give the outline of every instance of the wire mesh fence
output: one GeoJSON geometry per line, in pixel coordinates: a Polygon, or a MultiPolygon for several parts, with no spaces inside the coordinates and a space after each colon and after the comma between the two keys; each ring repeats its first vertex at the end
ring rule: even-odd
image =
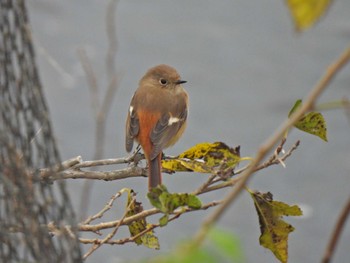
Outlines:
{"type": "Polygon", "coordinates": [[[28,17],[24,0],[0,0],[0,262],[81,262],[81,253],[74,227],[75,223],[75,216],[63,182],[57,182],[53,184],[40,178],[40,168],[52,167],[51,172],[55,171],[60,160],[50,124],[49,116],[35,62],[35,56],[32,43],[28,17]]]}

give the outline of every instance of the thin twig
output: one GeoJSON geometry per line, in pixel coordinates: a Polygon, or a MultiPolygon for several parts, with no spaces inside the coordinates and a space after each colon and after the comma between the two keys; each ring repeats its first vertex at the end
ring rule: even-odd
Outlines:
{"type": "Polygon", "coordinates": [[[205,191],[210,185],[217,175],[216,174],[212,174],[205,183],[192,193],[192,194],[197,195],[205,191]]]}
{"type": "Polygon", "coordinates": [[[110,82],[111,81],[115,72],[115,59],[118,47],[118,43],[116,31],[116,18],[115,20],[116,8],[118,3],[119,2],[115,0],[111,0],[107,5],[106,14],[106,29],[108,41],[108,48],[106,56],[106,66],[107,78],[110,82]]]}
{"type": "Polygon", "coordinates": [[[147,171],[145,168],[137,167],[128,167],[123,169],[111,171],[92,171],[72,170],[68,170],[55,174],[51,174],[47,179],[51,180],[76,179],[90,179],[98,180],[111,181],[129,178],[134,177],[147,177],[147,171]]]}
{"type": "MultiPolygon", "coordinates": [[[[131,237],[115,240],[109,240],[104,242],[105,244],[116,245],[121,245],[130,242],[134,242],[135,240],[143,235],[148,232],[160,226],[159,222],[158,224],[152,224],[150,225],[145,229],[136,235],[131,237]]],[[[181,209],[176,210],[178,211],[174,211],[173,216],[169,218],[168,222],[170,222],[178,218],[182,215],[189,212],[198,211],[193,209],[187,208],[183,208],[181,209]]],[[[103,239],[90,239],[80,238],[79,241],[84,244],[101,244],[103,241],[103,239]]],[[[113,222],[113,224],[126,225],[130,224],[133,221],[138,220],[148,216],[137,217],[136,219],[135,215],[133,220],[131,221],[130,222],[129,217],[124,219],[125,220],[121,222],[119,219],[117,222],[113,222]]],[[[217,206],[217,205],[221,204],[221,201],[214,201],[201,206],[203,207],[199,210],[205,210],[211,207],[217,206]]],[[[157,211],[157,213],[162,213],[159,211],[157,211]]],[[[102,230],[103,229],[99,229],[95,231],[102,230]]]]}
{"type": "Polygon", "coordinates": [[[118,231],[119,227],[122,225],[123,221],[126,217],[131,207],[135,202],[135,198],[133,196],[131,200],[118,224],[114,227],[113,231],[106,236],[100,243],[96,244],[96,243],[92,246],[88,252],[84,254],[83,258],[84,260],[89,256],[102,245],[112,239],[118,231]]]}
{"type": "Polygon", "coordinates": [[[336,247],[339,240],[347,219],[350,213],[350,197],[342,210],[342,211],[338,219],[326,249],[325,249],[323,258],[321,262],[323,263],[327,263],[331,262],[332,257],[335,252],[336,247]]]}
{"type": "Polygon", "coordinates": [[[308,96],[299,109],[276,130],[274,134],[267,139],[259,148],[254,159],[248,168],[243,172],[241,180],[237,183],[235,188],[231,191],[228,194],[225,198],[222,205],[217,208],[203,223],[194,238],[194,242],[195,246],[199,246],[205,238],[208,232],[216,221],[221,217],[228,207],[237,197],[244,188],[253,173],[265,156],[284,135],[286,131],[290,129],[306,112],[312,109],[317,99],[330,83],[339,71],[342,68],[346,65],[350,58],[350,48],[347,48],[339,58],[332,64],[329,67],[321,79],[311,91],[308,96]]]}
{"type": "MultiPolygon", "coordinates": [[[[104,229],[108,229],[112,228],[116,226],[120,223],[120,220],[117,220],[113,221],[105,222],[93,225],[87,224],[79,224],[78,229],[79,231],[88,232],[96,232],[104,229]]],[[[127,225],[137,220],[139,220],[150,216],[153,215],[161,213],[160,209],[152,208],[151,209],[145,210],[137,214],[127,217],[123,220],[122,225],[127,225]]],[[[202,205],[201,209],[195,209],[187,207],[183,208],[183,207],[178,209],[173,212],[173,214],[184,213],[192,212],[196,211],[205,210],[211,207],[219,205],[223,201],[215,201],[202,205]]]]}
{"type": "Polygon", "coordinates": [[[349,99],[345,98],[344,97],[342,101],[344,109],[346,117],[347,117],[349,123],[350,125],[350,103],[349,99]]]}
{"type": "Polygon", "coordinates": [[[97,213],[94,215],[87,218],[82,224],[89,224],[93,221],[99,218],[102,218],[105,213],[112,208],[113,202],[123,194],[121,193],[123,192],[119,191],[115,194],[114,194],[104,207],[97,213]]]}
{"type": "MultiPolygon", "coordinates": [[[[131,170],[126,169],[109,172],[95,171],[84,171],[79,169],[85,168],[101,166],[120,164],[124,164],[137,163],[145,157],[143,155],[136,152],[136,153],[127,157],[111,159],[105,159],[90,161],[83,161],[81,156],[78,156],[65,161],[58,165],[52,168],[48,168],[40,169],[39,172],[41,180],[48,180],[50,181],[66,179],[89,179],[104,180],[106,179],[111,180],[115,180],[127,178],[126,172],[131,170]]],[[[146,176],[146,170],[142,168],[134,168],[136,169],[131,169],[132,173],[131,177],[140,176],[146,176]]]]}
{"type": "Polygon", "coordinates": [[[86,53],[85,49],[81,48],[77,49],[77,53],[86,76],[88,85],[89,86],[91,102],[91,106],[93,110],[94,116],[97,116],[99,107],[98,86],[97,78],[96,76],[90,60],[86,53]]]}
{"type": "MultiPolygon", "coordinates": [[[[237,176],[242,173],[247,169],[249,165],[247,166],[242,168],[242,169],[235,171],[234,175],[235,176],[230,179],[226,179],[224,182],[220,182],[224,179],[220,178],[220,177],[216,179],[215,180],[216,176],[212,176],[199,188],[192,193],[198,195],[205,193],[218,190],[220,189],[234,186],[240,179],[241,181],[241,176],[237,176]]],[[[279,145],[276,149],[274,154],[264,163],[258,166],[254,171],[254,172],[259,170],[264,169],[272,165],[280,164],[285,161],[288,157],[290,157],[292,153],[296,150],[300,143],[299,139],[283,156],[279,157],[275,154],[281,152],[282,150],[279,145]]],[[[285,143],[283,142],[282,146],[285,143]]]]}
{"type": "Polygon", "coordinates": [[[77,156],[77,157],[72,158],[63,162],[62,161],[61,168],[63,170],[64,170],[72,167],[82,162],[82,158],[81,156],[77,156]]]}
{"type": "Polygon", "coordinates": [[[28,28],[27,29],[28,34],[30,34],[30,38],[34,41],[35,46],[38,51],[47,61],[52,67],[60,76],[60,78],[64,80],[69,83],[74,83],[74,77],[55,59],[43,45],[39,40],[40,39],[35,37],[35,34],[30,33],[30,31],[32,30],[28,28]]]}
{"type": "Polygon", "coordinates": [[[112,165],[121,164],[125,164],[130,163],[134,161],[134,156],[130,156],[126,157],[110,159],[105,159],[89,161],[80,162],[79,164],[74,165],[73,169],[78,169],[92,167],[101,166],[112,165]]]}
{"type": "Polygon", "coordinates": [[[242,178],[241,174],[240,176],[236,176],[223,182],[213,185],[209,186],[204,189],[200,190],[202,191],[197,194],[198,195],[221,189],[234,186],[234,185],[242,179],[242,178]]]}
{"type": "MultiPolygon", "coordinates": [[[[93,225],[89,224],[80,224],[78,225],[78,229],[79,231],[88,232],[96,232],[105,229],[113,228],[119,224],[120,220],[113,220],[115,221],[104,222],[97,224],[93,225]]],[[[150,208],[152,209],[145,210],[135,215],[128,217],[123,220],[123,224],[129,224],[133,222],[134,221],[147,217],[161,212],[159,210],[155,208],[150,208]]]]}
{"type": "Polygon", "coordinates": [[[55,166],[51,168],[47,168],[39,169],[39,173],[42,180],[48,180],[50,176],[52,176],[53,173],[57,173],[64,170],[69,169],[74,166],[80,163],[82,160],[81,156],[77,156],[77,157],[72,158],[61,163],[62,164],[55,165],[55,166]]]}
{"type": "Polygon", "coordinates": [[[297,149],[300,144],[300,140],[298,140],[282,157],[278,157],[278,156],[274,154],[270,159],[257,167],[256,167],[255,171],[260,171],[258,170],[264,169],[272,165],[281,164],[281,162],[285,163],[284,162],[293,152],[294,151],[297,149]]]}
{"type": "MultiPolygon", "coordinates": [[[[91,105],[94,115],[96,124],[95,127],[95,148],[94,159],[101,159],[103,154],[104,140],[104,126],[101,128],[98,125],[99,116],[100,112],[99,110],[100,106],[99,99],[98,85],[96,76],[91,64],[91,62],[86,53],[84,49],[79,49],[78,52],[81,62],[83,68],[87,79],[89,88],[91,101],[91,105]],[[99,134],[103,137],[98,137],[99,134]],[[102,133],[100,132],[102,128],[102,133]]],[[[83,185],[80,203],[79,219],[85,218],[88,210],[88,205],[90,202],[90,195],[92,187],[92,182],[86,180],[83,185]]]]}
{"type": "MultiPolygon", "coordinates": [[[[115,59],[117,48],[117,43],[115,21],[115,16],[117,1],[111,0],[107,6],[106,13],[106,28],[109,46],[106,59],[106,65],[108,88],[101,105],[99,102],[99,98],[97,90],[97,81],[94,74],[89,62],[85,56],[86,65],[85,66],[85,71],[90,84],[90,88],[92,100],[92,104],[95,114],[95,146],[94,159],[99,159],[103,157],[105,144],[106,126],[106,120],[109,113],[118,88],[118,79],[115,70],[115,59]],[[89,74],[93,74],[90,77],[89,74]]],[[[80,218],[84,218],[88,210],[88,207],[90,202],[91,192],[93,185],[93,181],[84,181],[80,207],[80,218]]]]}

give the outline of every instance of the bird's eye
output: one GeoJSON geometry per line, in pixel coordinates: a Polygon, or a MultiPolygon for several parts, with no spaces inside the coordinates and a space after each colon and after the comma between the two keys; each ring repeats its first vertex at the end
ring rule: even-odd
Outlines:
{"type": "Polygon", "coordinates": [[[159,80],[159,81],[161,85],[166,85],[168,82],[166,79],[162,78],[159,80]]]}

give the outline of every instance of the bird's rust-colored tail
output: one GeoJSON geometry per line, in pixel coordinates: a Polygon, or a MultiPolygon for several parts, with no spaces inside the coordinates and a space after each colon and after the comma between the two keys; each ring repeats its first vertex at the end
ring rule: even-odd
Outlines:
{"type": "Polygon", "coordinates": [[[161,163],[162,153],[161,153],[152,160],[148,160],[149,172],[149,190],[156,187],[161,184],[162,184],[161,167],[161,163]]]}

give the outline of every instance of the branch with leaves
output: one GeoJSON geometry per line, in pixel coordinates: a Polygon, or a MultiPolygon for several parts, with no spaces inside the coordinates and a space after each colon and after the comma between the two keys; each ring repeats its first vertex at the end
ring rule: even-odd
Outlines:
{"type": "MultiPolygon", "coordinates": [[[[123,189],[113,195],[103,208],[94,215],[88,217],[78,224],[78,231],[82,234],[88,232],[96,234],[96,238],[79,238],[80,243],[92,245],[84,257],[85,259],[104,244],[114,245],[134,242],[152,248],[159,248],[158,239],[154,234],[153,230],[163,226],[177,219],[183,214],[211,208],[221,204],[222,200],[214,200],[205,204],[201,203],[197,196],[210,192],[233,186],[242,179],[241,175],[250,165],[235,171],[238,163],[251,160],[246,157],[240,157],[240,147],[232,148],[221,142],[199,144],[189,149],[176,157],[164,156],[162,163],[164,172],[169,173],[188,171],[210,174],[206,182],[199,186],[190,193],[169,193],[164,186],[157,188],[148,195],[150,201],[154,207],[143,211],[142,204],[136,201],[136,195],[132,189],[123,189]],[[124,212],[119,219],[111,221],[104,221],[103,219],[123,193],[127,193],[128,199],[124,212]],[[121,226],[129,226],[130,236],[124,237],[118,237],[118,232],[121,226]],[[160,215],[159,223],[147,224],[147,218],[155,215],[160,215]],[[103,238],[100,237],[102,231],[110,232],[103,238]],[[103,222],[93,223],[97,220],[103,222]]],[[[136,150],[131,156],[122,158],[85,161],[79,156],[68,160],[55,168],[56,174],[47,169],[43,169],[39,172],[41,180],[53,182],[57,180],[76,179],[101,180],[110,181],[147,176],[147,167],[139,167],[145,157],[136,150]],[[87,170],[92,167],[106,167],[112,165],[128,165],[123,169],[109,171],[87,170]]],[[[283,139],[268,160],[256,169],[256,171],[278,164],[285,166],[285,161],[299,147],[299,141],[290,146],[289,150],[283,151],[287,139],[283,139]]],[[[53,234],[58,233],[57,229],[51,225],[49,229],[53,234]]]]}
{"type": "MultiPolygon", "coordinates": [[[[154,229],[164,226],[186,213],[217,207],[215,211],[204,221],[192,243],[192,248],[198,248],[212,227],[244,188],[248,190],[253,199],[258,215],[262,233],[260,239],[261,245],[271,250],[281,262],[286,262],[288,258],[287,244],[289,233],[295,230],[292,226],[282,220],[282,216],[299,216],[302,212],[298,207],[275,201],[270,193],[260,193],[246,188],[247,183],[251,175],[260,170],[268,168],[273,165],[281,165],[285,167],[286,160],[290,157],[300,144],[299,140],[287,148],[287,131],[293,127],[317,136],[327,142],[326,124],[322,115],[314,111],[316,100],[341,68],[350,60],[350,49],[347,49],[341,57],[329,68],[324,76],[311,92],[304,102],[298,100],[292,108],[287,120],[281,126],[259,149],[255,158],[245,157],[240,157],[240,147],[231,148],[222,142],[208,143],[202,143],[194,146],[175,157],[165,156],[162,161],[163,172],[167,173],[184,172],[195,172],[209,174],[208,179],[189,193],[169,193],[164,185],[154,189],[147,195],[154,208],[144,210],[141,203],[136,200],[136,195],[132,189],[123,189],[111,197],[105,206],[94,215],[88,217],[78,225],[78,231],[83,235],[87,232],[95,234],[95,238],[79,238],[80,243],[92,245],[83,258],[87,258],[104,244],[119,245],[132,242],[152,248],[159,249],[158,239],[154,233],[154,229]],[[111,221],[103,221],[104,217],[111,209],[117,200],[123,193],[127,193],[128,197],[124,212],[119,219],[111,221]],[[214,200],[205,204],[200,203],[199,196],[212,191],[217,191],[228,187],[233,188],[223,200],[214,200]],[[119,236],[119,230],[123,225],[129,228],[130,236],[119,236]],[[147,219],[155,214],[160,216],[158,223],[148,223],[147,219]],[[249,161],[247,166],[237,170],[237,164],[245,161],[249,161]],[[105,230],[109,233],[101,237],[105,230]],[[270,157],[265,156],[272,150],[270,157]],[[102,222],[94,223],[97,219],[102,222]]],[[[81,179],[110,181],[147,176],[147,167],[140,166],[145,156],[136,151],[133,155],[121,158],[85,161],[79,156],[66,161],[54,168],[54,173],[48,169],[43,169],[38,172],[42,181],[51,181],[71,179],[81,179]],[[92,167],[105,167],[110,165],[124,165],[128,166],[121,169],[108,171],[86,170],[92,167]]],[[[58,235],[60,230],[52,223],[48,228],[51,233],[58,235]]],[[[327,255],[333,252],[336,242],[330,242],[327,255]]],[[[68,233],[71,226],[65,226],[68,233]]],[[[335,236],[340,236],[338,229],[335,236]]]]}
{"type": "MultiPolygon", "coordinates": [[[[210,174],[206,182],[190,193],[169,193],[165,186],[152,189],[148,196],[151,203],[155,208],[143,210],[142,204],[136,201],[135,194],[132,189],[123,189],[112,197],[105,207],[95,215],[89,217],[78,226],[78,230],[82,232],[92,232],[99,235],[103,229],[112,231],[104,238],[95,238],[91,239],[81,238],[80,242],[93,245],[84,257],[85,259],[103,244],[122,244],[133,242],[157,249],[159,248],[159,242],[153,231],[155,228],[164,226],[186,213],[210,208],[227,202],[227,198],[221,201],[213,201],[203,205],[197,196],[210,192],[237,185],[242,187],[242,181],[247,180],[247,170],[251,173],[279,164],[285,167],[285,161],[298,147],[301,141],[297,141],[286,151],[285,146],[287,139],[286,129],[280,132],[280,142],[270,157],[264,162],[260,162],[264,156],[256,164],[254,159],[240,156],[240,146],[232,148],[221,142],[198,144],[175,157],[165,156],[162,162],[163,172],[171,173],[184,171],[210,174]],[[124,192],[128,192],[128,200],[125,211],[120,219],[96,224],[91,224],[94,220],[103,218],[106,212],[110,210],[114,202],[124,192]],[[119,229],[122,225],[128,225],[130,233],[130,237],[114,239],[119,229]],[[150,215],[163,214],[158,224],[149,224],[146,220],[150,215]],[[247,166],[235,171],[237,164],[244,161],[251,161],[247,166]]],[[[42,179],[50,181],[68,179],[94,179],[107,181],[125,179],[133,177],[147,176],[147,168],[142,168],[138,166],[144,157],[137,149],[133,155],[123,158],[89,161],[82,161],[81,156],[66,161],[59,166],[60,170],[54,175],[44,170],[40,173],[42,179]],[[128,167],[119,170],[107,171],[85,171],[85,169],[99,166],[116,165],[128,163],[128,167]]],[[[291,213],[290,206],[281,202],[273,201],[270,193],[263,194],[249,190],[258,213],[262,234],[260,240],[262,245],[271,250],[281,262],[285,262],[287,258],[287,242],[289,233],[295,229],[280,219],[284,215],[301,215],[301,211],[298,207],[293,210],[300,212],[291,213]],[[277,239],[270,236],[277,237],[276,232],[280,235],[277,239]]],[[[304,105],[299,99],[293,107],[289,115],[289,122],[299,129],[317,136],[326,141],[326,125],[322,115],[317,112],[307,112],[310,108],[299,113],[304,105]],[[295,122],[290,122],[293,117],[295,122]],[[297,113],[299,117],[294,117],[297,113]]],[[[204,223],[193,246],[198,246],[210,228],[215,219],[219,215],[216,211],[210,219],[204,223]]],[[[217,211],[223,211],[221,206],[217,211]]]]}
{"type": "MultiPolygon", "coordinates": [[[[261,145],[258,150],[255,157],[249,167],[243,172],[241,180],[238,182],[236,187],[230,191],[228,195],[224,199],[222,205],[206,219],[197,233],[193,241],[194,247],[198,247],[203,241],[208,233],[215,223],[235,200],[240,193],[245,187],[249,180],[266,155],[273,149],[274,145],[286,135],[287,131],[291,129],[293,126],[304,131],[314,134],[327,141],[325,133],[326,131],[326,124],[319,118],[311,118],[309,114],[314,114],[313,112],[307,113],[315,108],[316,101],[341,69],[347,64],[350,59],[350,48],[347,48],[335,62],[331,64],[322,78],[311,91],[303,104],[301,104],[301,101],[297,101],[290,113],[289,117],[276,131],[276,132],[261,145]],[[316,135],[314,132],[316,129],[316,135]]],[[[278,257],[281,262],[287,262],[288,256],[287,255],[282,259],[278,257]]]]}

